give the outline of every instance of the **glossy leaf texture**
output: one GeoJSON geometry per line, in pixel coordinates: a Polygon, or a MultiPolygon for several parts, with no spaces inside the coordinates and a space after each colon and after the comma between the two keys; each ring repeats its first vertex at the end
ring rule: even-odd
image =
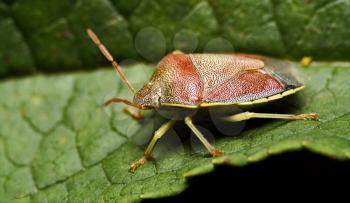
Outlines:
{"type": "Polygon", "coordinates": [[[167,52],[179,49],[187,52],[231,51],[256,53],[266,55],[298,59],[304,56],[311,56],[318,60],[330,59],[337,60],[350,60],[350,44],[348,37],[350,33],[350,0],[287,1],[271,0],[178,0],[174,1],[162,0],[92,0],[88,1],[76,0],[53,0],[49,1],[35,0],[1,0],[0,5],[0,76],[5,77],[9,75],[34,73],[38,71],[48,72],[73,70],[99,67],[106,64],[102,57],[96,57],[98,52],[88,38],[84,30],[89,27],[94,29],[118,59],[140,59],[155,62],[167,52]]]}

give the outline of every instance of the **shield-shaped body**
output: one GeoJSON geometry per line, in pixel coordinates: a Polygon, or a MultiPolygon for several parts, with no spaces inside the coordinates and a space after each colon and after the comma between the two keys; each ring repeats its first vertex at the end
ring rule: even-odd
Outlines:
{"type": "Polygon", "coordinates": [[[140,90],[135,95],[134,101],[140,105],[153,107],[164,106],[171,106],[190,107],[241,104],[248,104],[260,101],[269,101],[268,98],[277,99],[295,92],[303,87],[303,85],[277,72],[265,65],[264,61],[262,60],[242,55],[228,54],[169,54],[160,61],[157,68],[149,82],[140,90]]]}

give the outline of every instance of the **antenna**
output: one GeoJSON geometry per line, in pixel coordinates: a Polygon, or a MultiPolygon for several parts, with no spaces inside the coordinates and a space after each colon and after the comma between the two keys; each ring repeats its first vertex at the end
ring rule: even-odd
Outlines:
{"type": "Polygon", "coordinates": [[[122,79],[126,84],[132,93],[135,94],[135,90],[132,86],[131,84],[126,77],[116,61],[114,59],[107,49],[106,48],[101,42],[97,36],[91,29],[87,29],[87,33],[92,40],[102,53],[108,61],[110,61],[115,70],[116,70],[122,79]]]}

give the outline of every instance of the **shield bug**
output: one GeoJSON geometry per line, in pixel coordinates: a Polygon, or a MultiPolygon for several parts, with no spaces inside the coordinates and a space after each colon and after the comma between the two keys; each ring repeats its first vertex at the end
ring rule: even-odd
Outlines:
{"type": "MultiPolygon", "coordinates": [[[[88,29],[87,33],[103,54],[110,62],[134,96],[133,102],[120,98],[113,98],[106,101],[105,105],[116,103],[123,103],[131,107],[138,109],[137,113],[128,108],[125,110],[133,117],[139,119],[143,117],[143,110],[159,108],[191,109],[204,108],[214,108],[220,106],[225,106],[229,107],[238,106],[250,106],[275,100],[295,93],[303,89],[304,85],[278,73],[264,63],[263,57],[257,55],[237,54],[186,54],[179,52],[174,52],[164,57],[159,63],[151,78],[140,90],[136,92],[117,63],[92,30],[88,29]]],[[[244,112],[222,118],[227,121],[237,122],[254,118],[263,118],[297,120],[316,119],[320,116],[314,113],[294,115],[295,114],[272,114],[264,113],[244,112]]],[[[160,138],[174,125],[178,115],[174,113],[174,117],[160,127],[154,134],[142,158],[130,165],[129,171],[133,172],[150,158],[155,145],[160,138]]],[[[213,147],[205,138],[201,132],[197,129],[192,120],[194,114],[190,114],[183,116],[184,122],[193,132],[213,157],[220,156],[223,152],[213,147]]]]}

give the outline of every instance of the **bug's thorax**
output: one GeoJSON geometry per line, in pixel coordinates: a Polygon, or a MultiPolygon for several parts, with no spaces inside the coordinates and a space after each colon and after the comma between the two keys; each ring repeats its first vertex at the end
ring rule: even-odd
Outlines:
{"type": "Polygon", "coordinates": [[[149,82],[144,85],[135,95],[134,102],[144,106],[159,107],[160,103],[167,103],[174,104],[172,103],[195,105],[200,104],[202,101],[203,85],[200,77],[198,74],[196,69],[189,56],[185,54],[169,54],[160,61],[156,69],[149,82]]]}

